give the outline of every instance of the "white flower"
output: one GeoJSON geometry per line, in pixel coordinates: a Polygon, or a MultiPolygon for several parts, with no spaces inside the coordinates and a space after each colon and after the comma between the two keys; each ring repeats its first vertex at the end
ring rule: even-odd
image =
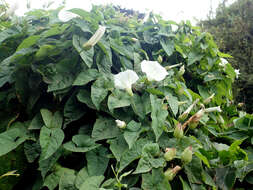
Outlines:
{"type": "Polygon", "coordinates": [[[77,15],[73,13],[68,11],[64,8],[63,10],[62,8],[58,14],[59,21],[60,19],[62,22],[66,22],[76,17],[77,17],[77,15]]]}
{"type": "Polygon", "coordinates": [[[236,79],[238,79],[240,72],[240,70],[239,69],[235,69],[236,79]]]}
{"type": "Polygon", "coordinates": [[[85,43],[83,44],[83,48],[88,49],[92,47],[101,39],[105,32],[106,28],[106,27],[99,25],[99,27],[92,37],[85,43]]]}
{"type": "Polygon", "coordinates": [[[222,67],[224,67],[228,62],[226,59],[222,58],[220,58],[220,61],[222,61],[218,64],[222,67]]]}
{"type": "Polygon", "coordinates": [[[220,106],[216,106],[218,107],[214,107],[206,108],[204,111],[208,113],[211,112],[216,112],[214,111],[221,112],[223,111],[221,109],[220,106]]]}
{"type": "Polygon", "coordinates": [[[149,81],[160,81],[164,79],[168,74],[168,73],[165,68],[160,65],[157,61],[150,61],[144,60],[141,62],[141,66],[142,72],[146,73],[147,77],[149,81]]]}
{"type": "Polygon", "coordinates": [[[133,95],[132,88],[132,84],[134,84],[139,78],[138,76],[134,71],[130,70],[126,70],[126,71],[118,73],[119,74],[114,75],[114,81],[115,87],[119,89],[123,89],[127,91],[131,96],[133,95]]]}
{"type": "Polygon", "coordinates": [[[126,127],[126,123],[123,121],[119,120],[115,120],[117,127],[121,128],[119,129],[124,129],[126,127]]]}
{"type": "Polygon", "coordinates": [[[14,15],[15,11],[19,8],[19,4],[18,1],[15,1],[14,3],[10,5],[11,6],[7,9],[6,13],[6,17],[10,17],[14,15]]]}

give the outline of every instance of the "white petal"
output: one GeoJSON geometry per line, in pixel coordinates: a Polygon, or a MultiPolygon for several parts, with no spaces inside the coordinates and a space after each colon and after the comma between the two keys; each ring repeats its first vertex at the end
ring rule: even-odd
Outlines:
{"type": "Polygon", "coordinates": [[[114,83],[116,88],[123,89],[131,89],[132,84],[134,84],[139,78],[138,76],[134,71],[130,70],[126,70],[126,71],[118,73],[119,74],[114,75],[114,83]]]}
{"type": "Polygon", "coordinates": [[[119,128],[125,128],[126,127],[126,123],[123,121],[119,120],[115,120],[116,124],[119,128]]]}
{"type": "Polygon", "coordinates": [[[77,15],[64,9],[62,9],[58,14],[59,21],[60,19],[62,22],[66,22],[72,19],[73,18],[77,17],[77,15]]]}
{"type": "Polygon", "coordinates": [[[150,61],[144,60],[141,62],[141,66],[142,72],[146,73],[147,77],[149,81],[160,81],[164,79],[168,74],[168,73],[165,68],[160,65],[157,61],[150,61]]]}
{"type": "Polygon", "coordinates": [[[235,69],[236,78],[238,78],[240,73],[240,70],[239,69],[235,69]]]}

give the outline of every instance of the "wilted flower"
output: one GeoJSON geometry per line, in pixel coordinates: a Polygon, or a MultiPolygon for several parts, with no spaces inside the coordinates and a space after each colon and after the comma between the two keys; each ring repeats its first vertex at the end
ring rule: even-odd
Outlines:
{"type": "Polygon", "coordinates": [[[168,73],[165,68],[160,65],[157,61],[150,61],[144,60],[141,62],[141,66],[142,72],[146,73],[147,77],[149,81],[160,81],[164,79],[168,74],[168,73]]]}
{"type": "Polygon", "coordinates": [[[199,123],[200,119],[201,119],[205,112],[204,108],[201,109],[188,120],[190,120],[189,125],[190,128],[193,129],[197,127],[199,123]]]}
{"type": "Polygon", "coordinates": [[[77,17],[77,15],[73,13],[68,11],[64,8],[63,10],[62,8],[58,14],[59,21],[60,19],[62,22],[66,22],[76,17],[77,17]]]}
{"type": "Polygon", "coordinates": [[[164,157],[166,161],[170,161],[174,159],[176,155],[176,148],[166,148],[166,150],[164,151],[166,151],[164,155],[164,157]]]}
{"type": "Polygon", "coordinates": [[[240,72],[240,70],[239,69],[235,69],[236,79],[238,79],[240,72]]]}
{"type": "Polygon", "coordinates": [[[212,107],[204,109],[204,112],[209,113],[209,112],[213,112],[217,111],[218,112],[222,112],[222,111],[220,107],[221,106],[216,106],[218,107],[212,107]]]}
{"type": "Polygon", "coordinates": [[[186,150],[183,151],[181,155],[181,160],[184,161],[182,162],[186,164],[191,162],[192,160],[192,156],[193,152],[192,151],[192,147],[190,146],[184,149],[186,150]]]}
{"type": "Polygon", "coordinates": [[[164,174],[167,180],[169,181],[173,180],[173,179],[176,175],[181,169],[181,167],[179,166],[175,166],[174,168],[170,168],[165,171],[164,174]]]}
{"type": "Polygon", "coordinates": [[[182,138],[184,136],[184,132],[181,124],[179,122],[174,130],[174,137],[178,139],[182,138]]]}
{"type": "Polygon", "coordinates": [[[117,127],[120,127],[118,128],[122,129],[126,128],[126,123],[123,121],[119,120],[115,120],[117,127]]]}
{"type": "Polygon", "coordinates": [[[215,94],[214,92],[211,96],[204,100],[204,104],[206,104],[210,103],[213,98],[215,94]]]}
{"type": "Polygon", "coordinates": [[[229,62],[225,59],[223,58],[222,58],[220,58],[220,61],[222,61],[218,64],[223,67],[229,62]]]}
{"type": "Polygon", "coordinates": [[[119,74],[114,75],[114,83],[116,88],[126,90],[129,94],[130,95],[132,96],[133,95],[132,88],[132,84],[134,84],[139,78],[138,76],[134,71],[130,70],[126,70],[126,71],[118,73],[119,74]]]}
{"type": "Polygon", "coordinates": [[[193,104],[188,107],[179,117],[180,120],[182,120],[186,119],[189,114],[195,105],[198,103],[199,99],[196,99],[193,103],[193,104]]]}
{"type": "Polygon", "coordinates": [[[106,28],[106,27],[99,25],[99,27],[92,37],[85,43],[83,44],[83,48],[86,49],[90,49],[92,47],[101,39],[105,32],[106,28]]]}

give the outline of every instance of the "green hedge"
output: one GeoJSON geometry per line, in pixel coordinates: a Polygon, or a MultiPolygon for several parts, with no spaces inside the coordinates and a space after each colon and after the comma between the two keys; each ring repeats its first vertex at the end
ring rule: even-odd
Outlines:
{"type": "Polygon", "coordinates": [[[209,34],[201,33],[199,29],[187,22],[178,24],[172,21],[163,20],[159,15],[151,14],[145,22],[136,16],[126,16],[109,6],[94,6],[90,13],[80,9],[70,10],[79,16],[65,22],[60,21],[57,16],[60,9],[47,11],[43,10],[32,10],[23,17],[1,22],[0,43],[0,131],[0,175],[12,170],[17,170],[21,177],[9,176],[0,179],[0,189],[40,189],[83,190],[142,189],[146,190],[191,189],[230,189],[234,187],[247,187],[252,184],[253,152],[251,145],[253,136],[252,125],[252,116],[243,112],[239,112],[233,103],[232,86],[236,73],[230,64],[223,61],[230,56],[220,52],[209,34]],[[19,162],[8,167],[2,165],[12,153],[19,162]],[[7,181],[12,177],[17,180],[16,183],[7,181]],[[172,31],[172,24],[178,29],[172,31]],[[16,152],[21,149],[21,153],[16,152]]]}

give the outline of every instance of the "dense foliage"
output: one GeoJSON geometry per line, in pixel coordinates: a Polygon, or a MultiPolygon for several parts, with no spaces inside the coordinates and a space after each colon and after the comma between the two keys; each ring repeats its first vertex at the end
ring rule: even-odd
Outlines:
{"type": "Polygon", "coordinates": [[[240,69],[241,74],[237,83],[236,82],[237,89],[235,92],[236,98],[238,102],[244,102],[246,107],[247,111],[251,113],[253,111],[253,107],[251,103],[253,101],[252,97],[253,97],[252,91],[253,87],[253,74],[252,76],[253,69],[252,65],[253,59],[253,0],[237,0],[236,2],[228,6],[224,6],[227,4],[221,4],[217,10],[214,18],[210,18],[206,20],[201,22],[202,27],[203,25],[204,30],[210,32],[214,37],[214,39],[222,51],[231,54],[234,58],[229,59],[233,66],[240,69]]]}
{"type": "Polygon", "coordinates": [[[243,112],[238,112],[237,107],[233,105],[232,86],[236,74],[230,63],[224,63],[224,58],[230,56],[220,52],[209,34],[202,33],[188,22],[179,24],[164,20],[157,15],[151,14],[145,23],[136,16],[126,16],[111,7],[94,6],[90,13],[79,9],[70,10],[80,16],[63,23],[56,17],[60,9],[51,11],[39,10],[30,11],[25,17],[2,21],[0,36],[0,179],[0,189],[25,189],[96,190],[128,189],[132,190],[207,189],[221,189],[228,190],[232,188],[248,189],[253,183],[253,152],[252,145],[253,141],[252,116],[243,112]],[[13,176],[13,170],[17,170],[19,177],[13,176]],[[104,35],[101,25],[106,27],[104,35]],[[172,31],[172,26],[177,27],[172,31]],[[159,61],[150,62],[145,60],[159,61]],[[125,91],[124,85],[128,86],[125,91]]]}

